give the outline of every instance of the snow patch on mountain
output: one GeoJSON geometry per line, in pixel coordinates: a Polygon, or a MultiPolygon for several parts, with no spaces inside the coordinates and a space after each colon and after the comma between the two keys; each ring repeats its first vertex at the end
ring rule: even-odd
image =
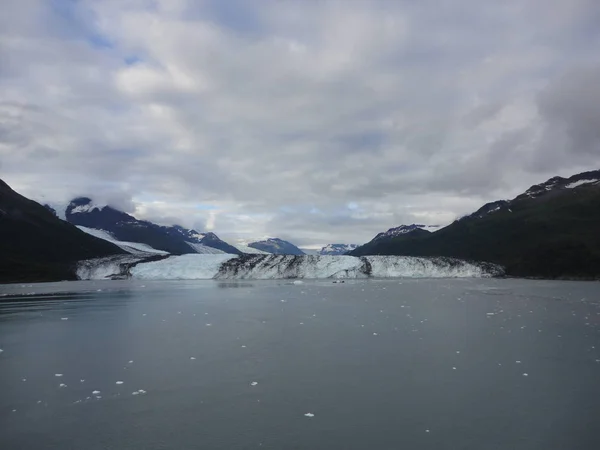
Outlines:
{"type": "MultiPolygon", "coordinates": [[[[91,202],[90,203],[76,206],[72,208],[71,207],[70,214],[84,213],[91,212],[95,210],[103,211],[102,210],[108,205],[95,204],[91,202]]],[[[58,210],[57,213],[58,215],[58,210]]]]}
{"type": "Polygon", "coordinates": [[[359,247],[357,244],[328,244],[322,248],[319,252],[320,255],[331,255],[329,256],[338,255],[343,255],[359,247]]]}
{"type": "Polygon", "coordinates": [[[190,247],[196,251],[196,253],[201,254],[224,254],[227,253],[223,251],[218,249],[201,244],[192,242],[187,242],[190,247]]]}
{"type": "Polygon", "coordinates": [[[131,254],[135,255],[144,254],[160,254],[165,255],[169,253],[167,252],[155,249],[148,245],[141,243],[120,241],[116,239],[109,232],[92,228],[81,226],[77,226],[77,228],[86,233],[98,238],[105,240],[114,244],[131,254]]]}
{"type": "Polygon", "coordinates": [[[583,185],[588,184],[592,184],[592,185],[596,184],[600,184],[600,179],[583,179],[568,184],[564,187],[570,189],[583,185]]]}
{"type": "Polygon", "coordinates": [[[260,241],[249,243],[248,246],[259,250],[273,254],[282,255],[304,255],[303,251],[293,244],[287,241],[277,238],[267,238],[267,239],[260,241]]]}
{"type": "Polygon", "coordinates": [[[391,228],[384,232],[379,233],[375,237],[371,242],[383,239],[391,239],[414,231],[418,229],[425,230],[431,232],[436,231],[442,227],[438,225],[410,224],[412,225],[401,225],[397,227],[391,228]]]}
{"type": "Polygon", "coordinates": [[[231,244],[241,252],[245,254],[260,254],[264,255],[271,254],[268,252],[264,251],[250,247],[247,242],[243,241],[245,242],[239,242],[231,244]]]}

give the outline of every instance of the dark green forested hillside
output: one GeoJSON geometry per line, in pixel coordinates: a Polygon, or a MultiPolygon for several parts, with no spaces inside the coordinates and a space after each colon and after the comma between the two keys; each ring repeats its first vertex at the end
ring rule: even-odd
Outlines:
{"type": "Polygon", "coordinates": [[[433,233],[415,236],[413,233],[383,242],[371,242],[353,251],[352,255],[383,254],[422,256],[447,256],[492,262],[504,265],[508,275],[516,276],[585,278],[600,277],[600,182],[588,183],[569,188],[569,183],[596,176],[600,180],[600,172],[596,171],[565,179],[554,178],[541,185],[535,186],[512,201],[495,203],[492,213],[485,207],[478,212],[457,221],[447,227],[433,233]]]}
{"type": "Polygon", "coordinates": [[[45,207],[14,192],[7,184],[0,180],[0,282],[47,281],[75,278],[74,263],[78,260],[123,253],[121,249],[110,243],[82,232],[73,225],[59,219],[45,207]]]}

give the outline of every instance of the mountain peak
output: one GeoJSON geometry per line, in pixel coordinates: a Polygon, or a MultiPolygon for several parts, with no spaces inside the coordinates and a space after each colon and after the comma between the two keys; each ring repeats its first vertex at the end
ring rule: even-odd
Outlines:
{"type": "Polygon", "coordinates": [[[343,255],[359,247],[357,244],[328,244],[321,249],[318,253],[320,255],[343,255]]]}
{"type": "Polygon", "coordinates": [[[437,225],[430,225],[432,226],[421,224],[412,224],[408,225],[402,225],[388,229],[386,232],[380,232],[373,238],[372,242],[383,239],[389,239],[410,233],[416,230],[420,230],[428,232],[432,230],[434,231],[441,227],[437,225]]]}
{"type": "Polygon", "coordinates": [[[248,247],[274,254],[302,255],[306,254],[303,251],[293,244],[287,241],[283,240],[279,238],[270,237],[263,240],[255,242],[249,243],[248,247]]]}

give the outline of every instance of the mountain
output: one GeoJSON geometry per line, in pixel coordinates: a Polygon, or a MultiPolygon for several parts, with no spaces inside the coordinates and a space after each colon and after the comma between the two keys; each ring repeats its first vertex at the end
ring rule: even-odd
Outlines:
{"type": "Polygon", "coordinates": [[[344,255],[358,247],[358,245],[354,244],[329,244],[323,248],[317,253],[320,255],[344,255]]]}
{"type": "Polygon", "coordinates": [[[304,255],[304,252],[290,242],[277,238],[267,238],[267,239],[260,241],[249,243],[248,246],[255,249],[261,250],[268,253],[280,255],[304,255]]]}
{"type": "Polygon", "coordinates": [[[73,224],[91,229],[102,230],[109,233],[112,238],[119,241],[145,244],[155,249],[174,254],[203,253],[211,253],[210,248],[216,249],[225,253],[240,254],[239,250],[218,238],[214,233],[201,233],[178,226],[161,226],[145,220],[139,220],[124,212],[107,205],[95,204],[90,198],[80,197],[71,201],[66,208],[65,215],[66,220],[73,224]]]}
{"type": "Polygon", "coordinates": [[[437,225],[431,226],[419,224],[412,224],[410,225],[401,225],[397,227],[391,228],[384,232],[378,233],[370,242],[380,241],[394,238],[403,235],[416,232],[416,233],[425,234],[438,229],[441,228],[437,225]]]}
{"type": "Polygon", "coordinates": [[[234,244],[231,244],[242,253],[245,254],[270,254],[270,253],[250,247],[249,247],[245,241],[239,241],[234,244]]]}
{"type": "Polygon", "coordinates": [[[405,234],[388,240],[372,241],[350,253],[357,256],[370,254],[422,256],[445,256],[496,263],[505,266],[507,275],[552,278],[600,278],[600,175],[600,169],[575,175],[569,178],[554,177],[543,183],[532,186],[522,194],[511,200],[501,200],[487,204],[478,210],[433,233],[405,234]]]}
{"type": "Polygon", "coordinates": [[[0,253],[0,282],[21,282],[50,281],[66,279],[76,279],[74,265],[79,260],[121,254],[125,253],[122,249],[113,244],[89,235],[78,229],[73,225],[59,219],[45,207],[16,193],[0,179],[0,253]]]}

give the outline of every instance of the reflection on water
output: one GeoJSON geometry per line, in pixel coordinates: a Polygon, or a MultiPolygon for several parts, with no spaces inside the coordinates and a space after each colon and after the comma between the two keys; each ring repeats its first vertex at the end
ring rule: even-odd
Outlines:
{"type": "Polygon", "coordinates": [[[249,282],[232,281],[228,282],[219,281],[217,284],[218,289],[219,288],[250,288],[254,287],[254,284],[249,282]]]}

